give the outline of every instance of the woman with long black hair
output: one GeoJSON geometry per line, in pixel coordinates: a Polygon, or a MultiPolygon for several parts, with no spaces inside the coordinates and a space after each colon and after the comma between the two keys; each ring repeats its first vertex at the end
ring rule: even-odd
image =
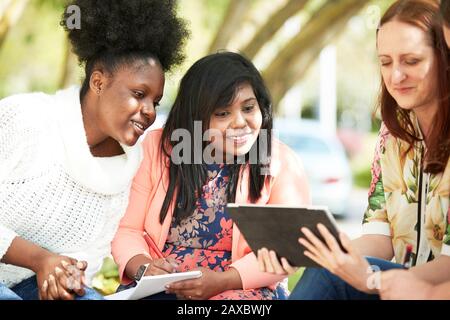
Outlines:
{"type": "Polygon", "coordinates": [[[128,210],[121,222],[113,243],[113,255],[119,267],[122,284],[131,286],[138,276],[201,269],[202,278],[172,284],[166,291],[174,297],[190,299],[280,299],[286,296],[283,287],[276,284],[285,277],[259,272],[257,259],[227,213],[226,204],[230,202],[244,203],[301,205],[309,203],[309,191],[304,172],[293,151],[272,137],[272,109],[270,97],[260,74],[250,61],[237,53],[221,52],[204,57],[195,63],[182,79],[177,97],[163,130],[150,131],[144,142],[144,160],[134,180],[128,210]],[[154,241],[159,250],[152,250],[145,241],[144,232],[154,241]],[[157,251],[162,251],[163,258],[158,258],[157,251]]]}

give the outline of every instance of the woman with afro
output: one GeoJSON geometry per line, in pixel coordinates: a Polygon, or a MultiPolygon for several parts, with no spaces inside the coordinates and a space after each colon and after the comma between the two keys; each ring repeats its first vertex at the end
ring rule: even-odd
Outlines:
{"type": "Polygon", "coordinates": [[[79,7],[81,28],[71,28],[67,22],[71,17],[67,12],[63,15],[61,24],[67,32],[74,50],[85,69],[85,78],[81,87],[62,90],[53,95],[38,93],[19,94],[0,100],[0,299],[101,299],[100,295],[89,287],[92,277],[99,269],[104,258],[110,254],[110,244],[127,206],[131,181],[142,159],[138,139],[155,120],[155,110],[163,95],[164,73],[183,60],[182,47],[188,34],[184,22],[176,16],[176,2],[172,0],[119,0],[109,1],[75,0],[68,5],[79,7]]]}

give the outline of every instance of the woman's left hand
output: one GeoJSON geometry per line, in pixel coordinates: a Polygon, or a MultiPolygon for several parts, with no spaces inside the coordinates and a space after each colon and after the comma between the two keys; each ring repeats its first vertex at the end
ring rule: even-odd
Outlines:
{"type": "Polygon", "coordinates": [[[340,240],[343,247],[347,252],[343,251],[335,238],[324,225],[318,224],[318,229],[326,243],[324,243],[319,239],[307,228],[302,228],[301,230],[307,239],[299,238],[299,242],[308,250],[303,253],[311,259],[358,290],[368,293],[377,293],[369,283],[369,276],[373,273],[367,260],[353,247],[349,238],[344,234],[340,232],[340,240]]]}
{"type": "Polygon", "coordinates": [[[201,278],[180,281],[172,283],[166,287],[166,293],[172,294],[176,294],[179,299],[200,300],[205,300],[222,292],[225,291],[224,287],[222,274],[225,272],[216,272],[209,269],[203,268],[195,269],[203,272],[201,278]]]}

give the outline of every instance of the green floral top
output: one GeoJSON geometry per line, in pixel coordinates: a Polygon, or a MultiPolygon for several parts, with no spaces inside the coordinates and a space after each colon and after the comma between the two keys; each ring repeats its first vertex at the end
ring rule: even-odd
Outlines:
{"type": "MultiPolygon", "coordinates": [[[[391,135],[386,126],[382,124],[378,138],[372,169],[372,180],[369,193],[369,204],[364,216],[363,225],[363,234],[378,234],[390,236],[392,240],[396,263],[402,263],[407,243],[413,245],[413,264],[421,264],[437,257],[441,254],[450,255],[450,225],[449,202],[450,180],[450,161],[448,162],[444,172],[437,174],[423,173],[421,162],[425,147],[423,142],[417,142],[409,152],[405,154],[409,147],[408,143],[391,135]]],[[[420,136],[420,131],[417,121],[411,112],[411,117],[420,136]]]]}

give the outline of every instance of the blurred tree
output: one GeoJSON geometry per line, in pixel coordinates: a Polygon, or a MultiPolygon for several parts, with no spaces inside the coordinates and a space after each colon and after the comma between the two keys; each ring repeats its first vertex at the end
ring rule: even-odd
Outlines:
{"type": "Polygon", "coordinates": [[[308,0],[289,0],[286,4],[272,15],[267,21],[257,32],[250,42],[241,50],[249,59],[253,59],[259,51],[275,34],[284,24],[287,20],[296,14],[306,6],[308,0]]]}
{"type": "MultiPolygon", "coordinates": [[[[66,36],[63,43],[63,53],[61,70],[59,78],[57,85],[57,88],[65,88],[70,84],[71,76],[73,69],[73,62],[76,58],[72,52],[72,48],[70,42],[66,36]]],[[[41,7],[46,6],[51,9],[61,12],[61,17],[63,11],[69,0],[33,0],[36,1],[36,6],[41,7]]]]}
{"type": "MultiPolygon", "coordinates": [[[[284,25],[289,19],[305,10],[307,6],[316,7],[311,16],[292,39],[278,52],[273,59],[263,71],[263,75],[272,94],[275,112],[277,111],[278,104],[290,88],[296,83],[301,80],[308,68],[317,57],[324,46],[334,40],[344,28],[348,20],[365,6],[370,0],[331,0],[319,2],[312,0],[286,0],[284,5],[280,6],[256,31],[248,43],[239,50],[252,60],[284,25]]],[[[228,5],[227,12],[224,16],[223,21],[217,32],[209,52],[216,51],[211,49],[225,48],[232,38],[240,33],[235,31],[243,24],[242,18],[251,16],[249,14],[245,15],[241,6],[249,6],[250,1],[235,1],[231,0],[228,5]],[[229,17],[234,15],[239,20],[237,21],[229,17]]]]}
{"type": "MultiPolygon", "coordinates": [[[[176,75],[172,75],[173,83],[168,83],[169,92],[176,92],[178,81],[184,70],[199,58],[209,52],[215,52],[220,49],[239,50],[256,63],[262,57],[264,65],[260,67],[274,98],[275,112],[279,102],[290,88],[304,77],[308,68],[313,64],[322,48],[330,42],[334,42],[338,35],[346,27],[346,22],[362,8],[370,0],[204,0],[190,1],[180,1],[180,14],[188,20],[193,31],[193,37],[186,50],[189,58],[176,75]],[[298,30],[288,36],[284,35],[283,41],[278,41],[288,20],[302,20],[298,30]],[[266,53],[271,50],[271,56],[267,58],[266,53]]],[[[11,16],[11,7],[16,7],[20,4],[43,8],[46,16],[52,15],[59,19],[67,0],[1,0],[7,4],[0,5],[0,46],[13,24],[13,20],[5,17],[11,16]]],[[[58,68],[54,69],[56,73],[56,81],[48,78],[37,86],[41,88],[60,88],[74,82],[74,73],[78,71],[68,41],[51,44],[59,53],[53,62],[58,60],[58,68]]],[[[37,38],[38,28],[30,28],[29,37],[37,38]]],[[[3,77],[12,68],[5,63],[3,77]]],[[[390,0],[372,0],[378,3],[393,2],[390,0]]],[[[13,46],[18,48],[20,44],[16,41],[13,46]]],[[[58,26],[54,25],[55,32],[59,32],[58,26]]],[[[5,94],[12,89],[4,89],[5,94]]],[[[52,35],[45,35],[48,40],[52,35]]],[[[13,51],[9,47],[8,54],[13,51]]]]}
{"type": "Polygon", "coordinates": [[[0,8],[0,49],[8,33],[11,29],[17,22],[22,14],[29,0],[5,0],[6,2],[0,8]]]}
{"type": "Polygon", "coordinates": [[[212,42],[211,42],[208,52],[215,52],[221,49],[224,49],[236,31],[240,26],[245,19],[246,14],[248,14],[248,10],[252,4],[252,1],[244,0],[230,0],[225,14],[223,18],[222,23],[219,27],[212,42]]]}
{"type": "Polygon", "coordinates": [[[290,88],[303,77],[307,69],[318,56],[320,52],[326,44],[330,43],[344,28],[348,20],[366,5],[369,0],[335,0],[333,1],[328,1],[316,11],[301,30],[277,55],[267,68],[263,71],[263,75],[271,92],[275,108],[290,88]]]}

